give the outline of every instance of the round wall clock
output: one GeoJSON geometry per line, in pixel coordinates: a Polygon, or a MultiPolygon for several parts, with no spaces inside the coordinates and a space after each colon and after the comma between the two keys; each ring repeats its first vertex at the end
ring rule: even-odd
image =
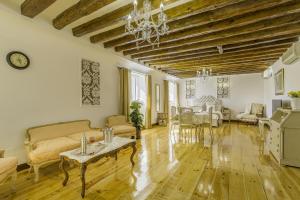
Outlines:
{"type": "Polygon", "coordinates": [[[6,57],[8,64],[12,67],[16,69],[22,70],[27,68],[30,64],[30,60],[29,60],[28,56],[21,52],[15,51],[11,51],[13,52],[8,53],[6,57]]]}

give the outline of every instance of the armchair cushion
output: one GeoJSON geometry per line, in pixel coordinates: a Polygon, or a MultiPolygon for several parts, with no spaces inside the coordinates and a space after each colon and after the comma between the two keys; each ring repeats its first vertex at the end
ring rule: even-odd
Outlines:
{"type": "Polygon", "coordinates": [[[255,115],[251,114],[241,113],[242,114],[238,114],[236,118],[242,121],[256,122],[258,119],[259,118],[255,115]]]}
{"type": "Polygon", "coordinates": [[[7,171],[11,171],[12,169],[16,169],[18,161],[17,162],[17,158],[13,157],[8,157],[4,158],[0,158],[0,174],[6,173],[7,171]]]}
{"type": "MultiPolygon", "coordinates": [[[[92,130],[90,131],[86,131],[83,133],[85,133],[88,140],[89,142],[90,140],[91,139],[89,138],[94,137],[96,141],[99,141],[103,139],[103,132],[101,131],[92,130]]],[[[80,133],[75,133],[71,135],[67,136],[72,139],[80,142],[83,132],[79,132],[80,133]]]]}
{"type": "Polygon", "coordinates": [[[127,133],[134,133],[136,132],[136,128],[129,124],[124,124],[126,125],[118,125],[112,126],[115,136],[116,135],[127,133]]]}
{"type": "Polygon", "coordinates": [[[67,137],[58,137],[58,138],[41,141],[37,143],[36,144],[36,148],[32,151],[29,153],[29,157],[32,162],[32,163],[37,164],[53,160],[55,160],[59,159],[59,154],[64,151],[68,151],[69,150],[74,149],[80,146],[80,141],[77,141],[67,137]]]}
{"type": "Polygon", "coordinates": [[[117,125],[128,124],[126,120],[126,117],[122,115],[113,115],[115,116],[111,116],[107,118],[107,126],[110,127],[117,125]]]}

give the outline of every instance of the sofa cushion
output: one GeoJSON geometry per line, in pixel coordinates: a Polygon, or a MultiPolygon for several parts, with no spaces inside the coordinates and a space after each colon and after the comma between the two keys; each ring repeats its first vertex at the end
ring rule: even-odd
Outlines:
{"type": "Polygon", "coordinates": [[[13,157],[6,157],[4,158],[0,158],[0,174],[2,174],[13,169],[16,169],[17,165],[17,158],[13,157]]]}
{"type": "MultiPolygon", "coordinates": [[[[94,137],[96,141],[102,140],[103,138],[103,132],[101,131],[92,130],[90,131],[86,131],[83,133],[85,133],[88,140],[89,142],[90,140],[91,139],[89,138],[94,137]]],[[[80,141],[82,136],[83,132],[79,132],[80,133],[75,133],[71,135],[67,136],[70,138],[77,141],[80,141]]]]}
{"type": "Polygon", "coordinates": [[[73,149],[74,149],[80,146],[80,141],[77,141],[67,137],[58,137],[58,138],[41,141],[37,143],[36,144],[36,148],[28,154],[31,161],[35,164],[38,164],[47,161],[55,160],[59,159],[59,153],[73,149]]]}
{"type": "Polygon", "coordinates": [[[121,115],[114,115],[116,116],[111,116],[107,118],[107,125],[110,127],[117,125],[120,125],[127,124],[125,116],[121,115]]]}
{"type": "Polygon", "coordinates": [[[128,124],[129,125],[118,125],[112,126],[114,134],[116,135],[126,133],[131,133],[131,132],[135,133],[136,129],[136,128],[128,124]]]}

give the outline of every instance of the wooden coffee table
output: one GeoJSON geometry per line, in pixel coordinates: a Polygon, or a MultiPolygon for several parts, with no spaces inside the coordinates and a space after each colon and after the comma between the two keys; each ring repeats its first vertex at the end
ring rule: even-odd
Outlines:
{"type": "Polygon", "coordinates": [[[73,150],[60,153],[60,160],[61,158],[60,167],[65,175],[63,183],[63,187],[68,183],[69,175],[65,167],[65,163],[68,161],[74,161],[79,164],[81,171],[80,173],[82,185],[81,197],[84,198],[86,189],[85,172],[86,174],[87,165],[92,162],[94,162],[102,158],[106,157],[110,157],[114,156],[117,160],[117,153],[121,150],[132,146],[132,153],[130,157],[130,162],[131,160],[132,168],[135,164],[133,158],[136,152],[136,140],[132,139],[125,138],[119,137],[114,137],[112,143],[104,143],[103,141],[88,145],[87,151],[87,155],[80,155],[80,148],[73,150]]]}

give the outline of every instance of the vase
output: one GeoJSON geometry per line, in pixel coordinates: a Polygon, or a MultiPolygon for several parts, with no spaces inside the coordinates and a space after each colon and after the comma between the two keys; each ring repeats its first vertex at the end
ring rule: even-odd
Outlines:
{"type": "Polygon", "coordinates": [[[140,139],[141,137],[141,129],[140,128],[136,128],[136,139],[140,139]]]}
{"type": "Polygon", "coordinates": [[[291,98],[291,104],[292,110],[300,110],[300,98],[291,98]]]}

